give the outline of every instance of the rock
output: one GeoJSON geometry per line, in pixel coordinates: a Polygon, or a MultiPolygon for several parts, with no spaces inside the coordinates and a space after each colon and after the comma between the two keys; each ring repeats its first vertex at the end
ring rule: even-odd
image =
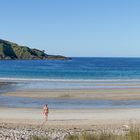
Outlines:
{"type": "Polygon", "coordinates": [[[48,55],[47,58],[49,60],[72,60],[70,59],[72,58],[63,56],[57,55],[48,55]]]}
{"type": "Polygon", "coordinates": [[[122,128],[126,130],[129,130],[131,128],[127,125],[123,125],[122,128]]]}

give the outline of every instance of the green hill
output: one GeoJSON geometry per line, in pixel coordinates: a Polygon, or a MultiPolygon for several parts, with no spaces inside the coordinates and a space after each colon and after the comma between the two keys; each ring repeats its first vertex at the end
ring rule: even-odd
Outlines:
{"type": "Polygon", "coordinates": [[[0,39],[0,60],[8,60],[13,59],[11,60],[21,59],[26,60],[41,59],[54,59],[52,60],[56,59],[63,60],[70,59],[68,58],[63,56],[55,55],[48,55],[43,51],[36,49],[32,49],[28,47],[24,46],[21,46],[15,43],[10,42],[5,40],[0,39]]]}

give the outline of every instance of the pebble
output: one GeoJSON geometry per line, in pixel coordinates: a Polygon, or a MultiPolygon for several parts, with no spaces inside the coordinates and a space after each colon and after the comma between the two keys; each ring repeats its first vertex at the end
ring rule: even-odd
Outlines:
{"type": "MultiPolygon", "coordinates": [[[[24,127],[20,128],[22,127],[16,127],[16,126],[11,128],[11,127],[6,126],[8,125],[4,125],[1,127],[0,125],[0,140],[32,140],[30,139],[34,136],[42,137],[46,137],[50,139],[51,140],[64,140],[66,136],[76,134],[81,134],[83,132],[93,133],[100,132],[101,130],[100,128],[98,131],[98,128],[93,129],[93,128],[85,130],[84,129],[76,128],[62,129],[56,128],[50,129],[52,128],[40,128],[35,127],[35,128],[24,127]]],[[[115,133],[119,134],[120,133],[124,131],[124,127],[127,128],[125,124],[125,126],[123,125],[121,129],[120,128],[116,129],[112,129],[112,132],[115,133]]],[[[107,129],[105,130],[109,132],[111,130],[107,130],[107,129]]]]}
{"type": "Polygon", "coordinates": [[[1,126],[0,131],[0,140],[32,140],[30,139],[34,136],[43,137],[47,137],[51,139],[49,140],[63,140],[66,135],[68,135],[68,133],[69,133],[73,134],[74,132],[73,133],[71,129],[69,132],[68,132],[64,130],[58,129],[53,129],[45,130],[38,128],[40,129],[34,128],[31,129],[27,128],[8,128],[4,127],[3,129],[1,126]]]}

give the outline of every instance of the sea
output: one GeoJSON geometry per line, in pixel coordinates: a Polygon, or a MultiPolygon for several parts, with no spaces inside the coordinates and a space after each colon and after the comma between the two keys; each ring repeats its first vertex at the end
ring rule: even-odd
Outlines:
{"type": "Polygon", "coordinates": [[[29,98],[13,97],[7,96],[3,94],[9,91],[22,90],[33,90],[31,89],[38,90],[65,89],[84,89],[82,90],[91,89],[108,89],[110,88],[115,90],[117,88],[140,88],[140,58],[104,58],[96,57],[92,58],[80,57],[74,57],[70,60],[63,61],[61,60],[0,60],[0,81],[8,83],[4,86],[0,86],[0,107],[6,106],[11,107],[30,107],[41,108],[44,104],[48,103],[49,107],[53,109],[77,109],[108,108],[140,108],[140,100],[119,100],[115,101],[111,100],[96,100],[64,99],[41,99],[29,98]],[[124,83],[124,86],[120,85],[124,83]]]}

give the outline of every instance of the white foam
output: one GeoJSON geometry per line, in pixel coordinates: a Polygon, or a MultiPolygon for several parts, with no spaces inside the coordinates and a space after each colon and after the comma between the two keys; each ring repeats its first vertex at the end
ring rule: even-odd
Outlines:
{"type": "Polygon", "coordinates": [[[53,79],[39,78],[9,78],[3,77],[5,78],[0,77],[0,81],[12,81],[10,82],[15,81],[13,82],[20,81],[33,81],[31,82],[36,81],[41,82],[45,81],[43,82],[47,81],[45,82],[49,81],[52,82],[50,81],[54,82],[52,81],[57,82],[140,82],[140,79],[53,79]]]}

